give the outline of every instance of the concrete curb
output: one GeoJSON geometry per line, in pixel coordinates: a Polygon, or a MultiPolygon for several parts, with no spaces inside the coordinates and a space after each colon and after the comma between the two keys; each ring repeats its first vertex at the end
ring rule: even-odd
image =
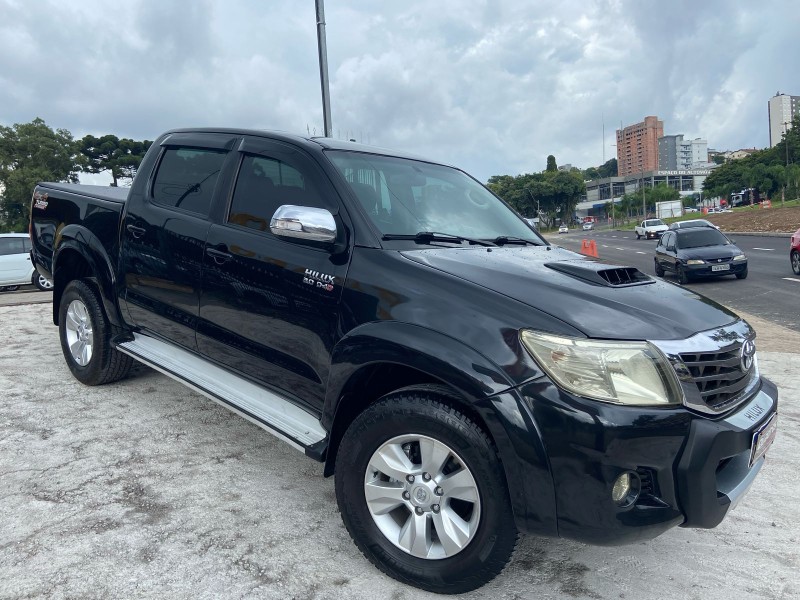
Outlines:
{"type": "Polygon", "coordinates": [[[774,232],[743,232],[727,231],[723,231],[726,235],[749,236],[760,236],[767,237],[790,238],[794,233],[774,232]]]}

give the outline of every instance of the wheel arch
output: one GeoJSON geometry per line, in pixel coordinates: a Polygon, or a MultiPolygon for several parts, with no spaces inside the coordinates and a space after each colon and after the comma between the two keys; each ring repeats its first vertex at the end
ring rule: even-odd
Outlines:
{"type": "Polygon", "coordinates": [[[321,421],[329,433],[325,456],[324,476],[334,475],[340,441],[348,426],[363,410],[388,393],[411,387],[436,394],[443,402],[463,413],[485,431],[497,449],[504,472],[516,521],[520,529],[555,535],[555,517],[550,469],[543,443],[530,412],[512,388],[513,384],[499,366],[458,340],[419,326],[392,322],[362,326],[341,341],[334,350],[326,401],[321,421]],[[543,475],[541,499],[533,499],[525,482],[534,473],[543,475]]]}
{"type": "Polygon", "coordinates": [[[112,261],[99,239],[85,227],[77,225],[69,225],[62,230],[60,235],[61,241],[54,253],[53,264],[53,322],[58,326],[58,311],[64,290],[69,282],[75,279],[88,279],[99,293],[108,319],[114,326],[121,326],[123,323],[117,307],[115,292],[116,278],[112,261]]]}

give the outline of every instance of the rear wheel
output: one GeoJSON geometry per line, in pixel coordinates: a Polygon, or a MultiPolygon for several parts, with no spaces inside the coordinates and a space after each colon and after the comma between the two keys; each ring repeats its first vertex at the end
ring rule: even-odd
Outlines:
{"type": "Polygon", "coordinates": [[[682,265],[678,265],[677,270],[677,278],[680,284],[686,284],[690,281],[687,273],[682,265]]]}
{"type": "Polygon", "coordinates": [[[52,281],[39,274],[36,270],[32,277],[32,284],[42,291],[50,291],[53,289],[53,285],[52,281]]]}
{"type": "Polygon", "coordinates": [[[18,290],[20,286],[18,285],[14,285],[10,286],[0,287],[0,291],[12,292],[18,290]]]}
{"type": "Polygon", "coordinates": [[[641,239],[641,235],[637,232],[636,233],[636,238],[637,240],[641,239]]]}
{"type": "Polygon", "coordinates": [[[800,254],[797,250],[793,250],[791,254],[791,263],[793,272],[797,275],[800,275],[800,254]]]}
{"type": "Polygon", "coordinates": [[[107,320],[98,295],[89,285],[82,281],[72,281],[65,288],[59,308],[59,328],[62,350],[68,366],[75,378],[87,385],[98,385],[118,380],[126,376],[133,362],[132,358],[111,348],[110,339],[116,329],[107,320]]]}
{"type": "Polygon", "coordinates": [[[663,277],[665,273],[663,268],[660,265],[657,259],[654,259],[655,267],[654,265],[655,274],[659,277],[663,277]]]}
{"type": "Polygon", "coordinates": [[[360,414],[349,427],[343,438],[337,455],[336,474],[337,501],[345,524],[352,538],[366,557],[385,573],[407,584],[438,593],[463,593],[480,587],[500,573],[512,555],[517,537],[502,466],[492,443],[484,431],[462,413],[442,402],[443,397],[426,389],[409,389],[387,395],[360,414]]]}

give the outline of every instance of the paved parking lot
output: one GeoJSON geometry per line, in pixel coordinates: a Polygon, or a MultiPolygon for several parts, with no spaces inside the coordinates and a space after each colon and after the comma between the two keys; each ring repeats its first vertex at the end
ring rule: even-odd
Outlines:
{"type": "MultiPolygon", "coordinates": [[[[104,387],[85,388],[71,377],[61,357],[56,328],[50,322],[50,305],[0,306],[0,325],[5,341],[0,347],[0,598],[137,598],[434,598],[385,577],[358,553],[339,519],[331,480],[322,478],[322,466],[201,396],[144,367],[124,381],[104,387]]],[[[800,598],[800,409],[800,355],[786,352],[760,352],[762,370],[779,384],[782,402],[779,435],[760,477],[739,507],[714,531],[675,529],[653,541],[615,548],[598,548],[561,540],[523,537],[511,565],[494,582],[464,598],[654,598],[800,598]]],[[[775,326],[761,340],[784,335],[775,326]]]]}

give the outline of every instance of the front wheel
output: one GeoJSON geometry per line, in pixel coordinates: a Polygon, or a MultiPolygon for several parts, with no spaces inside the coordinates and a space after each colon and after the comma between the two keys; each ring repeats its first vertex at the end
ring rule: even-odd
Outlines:
{"type": "Polygon", "coordinates": [[[748,270],[746,268],[745,270],[739,273],[736,273],[736,278],[739,279],[746,279],[748,274],[748,270]]]}
{"type": "Polygon", "coordinates": [[[437,593],[463,593],[480,587],[501,572],[513,553],[517,535],[502,466],[493,443],[484,431],[466,416],[443,402],[444,397],[425,388],[409,388],[385,396],[356,417],[343,437],[337,456],[336,473],[336,495],[342,518],[352,538],[366,557],[385,573],[407,584],[437,593]]]}
{"type": "Polygon", "coordinates": [[[84,281],[72,281],[66,287],[62,296],[59,311],[59,331],[62,349],[68,366],[75,378],[87,385],[98,385],[118,380],[126,376],[133,362],[131,357],[121,353],[111,347],[110,341],[114,328],[107,320],[97,293],[84,281]]]}
{"type": "Polygon", "coordinates": [[[686,284],[690,281],[687,273],[682,265],[678,265],[677,270],[677,277],[680,284],[686,284]]]}
{"type": "Polygon", "coordinates": [[[797,250],[793,250],[791,254],[791,264],[794,274],[800,275],[800,254],[797,250]]]}

